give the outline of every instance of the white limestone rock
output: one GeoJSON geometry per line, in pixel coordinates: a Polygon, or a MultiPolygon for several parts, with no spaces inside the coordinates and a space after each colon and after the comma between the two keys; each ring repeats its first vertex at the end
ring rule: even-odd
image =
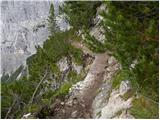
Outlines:
{"type": "Polygon", "coordinates": [[[135,59],[132,64],[131,63],[130,68],[135,68],[135,67],[138,63],[137,59],[136,61],[135,59]]]}
{"type": "Polygon", "coordinates": [[[113,65],[117,63],[117,60],[112,56],[108,59],[108,63],[109,65],[113,65]]]}
{"type": "Polygon", "coordinates": [[[59,60],[57,64],[61,72],[64,72],[68,70],[69,69],[69,65],[67,59],[67,57],[63,57],[63,58],[59,60]]]}
{"type": "Polygon", "coordinates": [[[90,32],[90,35],[95,37],[98,41],[104,43],[105,39],[105,34],[104,36],[105,31],[102,26],[96,25],[98,26],[93,27],[90,32]]]}
{"type": "Polygon", "coordinates": [[[119,89],[113,90],[112,91],[109,98],[108,103],[103,107],[101,111],[101,115],[100,118],[103,119],[109,119],[118,117],[121,118],[134,118],[127,112],[124,113],[122,112],[123,113],[119,116],[117,116],[117,113],[121,111],[123,111],[125,110],[126,112],[132,105],[132,99],[133,99],[132,97],[125,101],[121,96],[123,95],[131,89],[131,87],[129,81],[122,81],[120,85],[119,89]]]}
{"type": "Polygon", "coordinates": [[[90,35],[95,37],[99,42],[104,43],[105,41],[105,32],[104,28],[100,25],[100,23],[103,19],[103,18],[100,14],[101,12],[105,10],[106,12],[107,8],[106,10],[106,6],[107,5],[103,4],[101,6],[97,8],[96,18],[95,16],[94,21],[95,26],[93,27],[92,28],[90,32],[90,35]]]}
{"type": "Polygon", "coordinates": [[[21,119],[28,119],[33,117],[31,113],[28,113],[24,115],[23,116],[21,119]]]}
{"type": "Polygon", "coordinates": [[[83,66],[79,65],[75,64],[77,63],[72,63],[73,69],[78,73],[76,74],[80,74],[82,69],[83,69],[83,66]]]}
{"type": "Polygon", "coordinates": [[[77,117],[78,113],[78,111],[74,111],[73,113],[72,111],[71,117],[73,118],[77,117]]]}
{"type": "Polygon", "coordinates": [[[122,81],[120,85],[119,90],[120,94],[123,95],[128,91],[131,89],[131,85],[129,81],[127,79],[126,81],[122,81]]]}
{"type": "Polygon", "coordinates": [[[93,110],[93,118],[107,119],[116,118],[121,118],[130,119],[134,118],[132,115],[131,116],[127,110],[132,106],[132,99],[134,98],[130,97],[128,100],[124,100],[122,97],[124,94],[128,92],[131,88],[129,81],[122,81],[118,89],[113,89],[111,92],[112,86],[111,88],[111,78],[109,78],[110,81],[107,81],[102,84],[101,88],[103,88],[97,95],[94,101],[93,102],[92,106],[93,110]],[[120,115],[117,113],[121,112],[122,110],[122,112],[120,115]]]}
{"type": "Polygon", "coordinates": [[[122,110],[130,108],[132,106],[131,102],[132,104],[132,98],[130,98],[126,101],[121,98],[119,93],[118,90],[116,90],[112,92],[107,105],[106,106],[102,108],[101,113],[101,117],[99,118],[104,119],[109,119],[117,115],[115,114],[122,110]]]}

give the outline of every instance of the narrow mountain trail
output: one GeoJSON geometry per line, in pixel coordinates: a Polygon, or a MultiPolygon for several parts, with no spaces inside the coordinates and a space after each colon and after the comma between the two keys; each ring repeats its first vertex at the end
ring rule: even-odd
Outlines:
{"type": "Polygon", "coordinates": [[[74,42],[71,44],[77,48],[80,48],[85,54],[85,52],[94,56],[95,56],[95,60],[94,60],[88,73],[86,77],[82,83],[81,82],[80,90],[76,93],[77,92],[73,93],[74,92],[74,88],[72,92],[78,99],[80,99],[85,102],[86,105],[88,105],[93,101],[91,100],[95,97],[97,90],[100,86],[103,80],[105,71],[105,67],[107,64],[107,63],[109,56],[107,53],[104,53],[96,54],[91,51],[86,47],[82,44],[78,42],[74,42]]]}
{"type": "Polygon", "coordinates": [[[83,44],[79,42],[75,41],[72,41],[71,44],[72,45],[77,48],[80,49],[86,54],[88,53],[89,54],[94,56],[97,55],[90,50],[83,44]]]}
{"type": "Polygon", "coordinates": [[[76,98],[77,96],[77,98],[82,100],[87,106],[91,104],[89,103],[92,103],[92,101],[96,94],[97,90],[100,86],[103,80],[105,71],[105,67],[107,63],[108,55],[107,53],[102,53],[104,54],[97,54],[95,57],[95,59],[91,66],[91,67],[85,79],[84,80],[83,82],[82,80],[80,87],[79,85],[79,90],[78,92],[74,91],[74,87],[72,93],[73,93],[76,98]]]}
{"type": "Polygon", "coordinates": [[[68,99],[67,97],[64,102],[60,102],[63,103],[59,106],[60,105],[55,105],[54,109],[58,111],[54,111],[54,118],[91,118],[92,111],[91,109],[92,103],[97,93],[97,91],[100,86],[101,85],[104,78],[105,69],[106,67],[109,56],[107,53],[104,53],[96,54],[91,51],[86,47],[80,43],[76,42],[73,42],[72,45],[77,48],[81,49],[84,53],[91,54],[89,55],[95,56],[95,58],[93,62],[87,75],[84,80],[79,82],[71,87],[69,95],[68,99]]]}

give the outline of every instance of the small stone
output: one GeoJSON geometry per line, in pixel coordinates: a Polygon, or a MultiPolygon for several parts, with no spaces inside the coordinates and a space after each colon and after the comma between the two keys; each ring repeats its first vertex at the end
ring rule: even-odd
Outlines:
{"type": "Polygon", "coordinates": [[[64,102],[61,102],[61,105],[64,105],[64,102]]]}
{"type": "Polygon", "coordinates": [[[62,113],[65,113],[65,110],[63,108],[62,113]]]}
{"type": "Polygon", "coordinates": [[[132,64],[131,63],[130,68],[135,68],[135,67],[138,63],[137,59],[136,61],[135,59],[132,64]]]}
{"type": "Polygon", "coordinates": [[[66,105],[71,106],[73,105],[71,100],[67,102],[66,105]]]}
{"type": "Polygon", "coordinates": [[[111,65],[115,64],[116,62],[116,60],[113,56],[108,59],[108,64],[111,65]]]}
{"type": "Polygon", "coordinates": [[[26,119],[30,117],[28,116],[31,116],[31,113],[30,113],[23,115],[22,119],[26,119]]]}
{"type": "Polygon", "coordinates": [[[73,113],[72,111],[71,117],[75,118],[76,116],[77,118],[78,112],[79,111],[74,111],[73,113]]]}
{"type": "Polygon", "coordinates": [[[81,106],[85,108],[85,104],[81,104],[81,106]]]}
{"type": "Polygon", "coordinates": [[[119,91],[121,95],[125,94],[127,91],[131,89],[131,86],[129,81],[127,79],[126,81],[122,81],[120,85],[119,91]]]}

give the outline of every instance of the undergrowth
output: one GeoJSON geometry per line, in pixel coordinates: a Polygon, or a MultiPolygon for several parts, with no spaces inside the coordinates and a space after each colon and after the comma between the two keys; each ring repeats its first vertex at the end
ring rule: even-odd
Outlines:
{"type": "Polygon", "coordinates": [[[148,99],[143,97],[142,95],[140,98],[135,98],[132,103],[133,105],[129,111],[131,115],[132,114],[137,120],[138,118],[145,119],[152,119],[150,118],[154,119],[158,119],[159,117],[159,104],[152,101],[148,99]]]}

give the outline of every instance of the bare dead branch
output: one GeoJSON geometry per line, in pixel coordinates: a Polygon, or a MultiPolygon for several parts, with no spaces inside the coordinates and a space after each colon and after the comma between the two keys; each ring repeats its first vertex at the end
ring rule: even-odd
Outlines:
{"type": "Polygon", "coordinates": [[[40,81],[32,95],[31,100],[30,98],[29,104],[32,104],[34,98],[36,93],[37,93],[38,90],[43,81],[46,77],[47,73],[47,69],[43,77],[40,81]]]}
{"type": "Polygon", "coordinates": [[[5,119],[7,119],[9,114],[10,114],[11,111],[15,104],[17,100],[18,99],[14,99],[13,103],[12,104],[7,113],[5,117],[5,119]]]}

